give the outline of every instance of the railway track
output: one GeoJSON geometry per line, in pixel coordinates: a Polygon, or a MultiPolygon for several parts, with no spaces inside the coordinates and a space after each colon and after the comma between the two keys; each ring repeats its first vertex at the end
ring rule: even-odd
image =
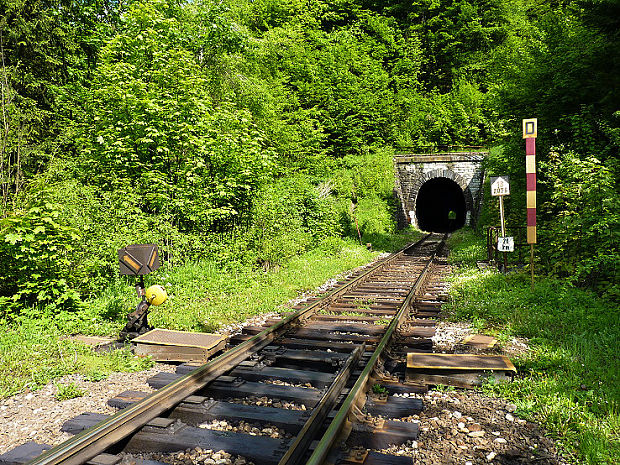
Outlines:
{"type": "Polygon", "coordinates": [[[114,415],[83,414],[65,424],[62,430],[75,433],[74,437],[29,461],[29,465],[82,464],[113,465],[121,461],[120,454],[164,453],[197,448],[226,451],[241,456],[258,465],[327,464],[378,464],[393,465],[412,463],[412,459],[372,451],[418,438],[418,424],[394,420],[420,412],[423,407],[420,399],[388,396],[394,393],[424,391],[424,387],[405,383],[396,368],[409,351],[431,351],[434,325],[428,318],[438,314],[440,303],[436,293],[443,291],[435,274],[446,237],[433,234],[362,270],[322,297],[299,306],[288,316],[267,321],[264,327],[245,327],[244,333],[231,337],[228,350],[202,366],[181,365],[174,374],[161,373],[148,382],[158,390],[150,394],[126,392],[109,402],[122,409],[114,415]],[[204,428],[205,423],[223,420],[233,424],[254,423],[273,426],[285,434],[275,436],[252,433],[240,428],[235,431],[221,431],[204,428]],[[265,398],[272,399],[271,406],[237,402],[239,398],[265,398]],[[296,409],[276,408],[288,403],[296,409]]]}

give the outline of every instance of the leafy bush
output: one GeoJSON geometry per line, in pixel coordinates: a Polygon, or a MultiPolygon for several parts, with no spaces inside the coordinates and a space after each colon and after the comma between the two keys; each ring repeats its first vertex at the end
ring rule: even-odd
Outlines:
{"type": "Polygon", "coordinates": [[[394,215],[393,210],[389,202],[376,196],[362,197],[358,202],[355,214],[363,237],[376,235],[389,234],[393,232],[395,228],[394,215]]]}
{"type": "Polygon", "coordinates": [[[264,187],[257,195],[251,214],[252,222],[249,234],[249,245],[255,255],[257,262],[267,267],[299,253],[331,236],[338,236],[340,232],[336,210],[329,195],[321,196],[316,188],[307,177],[301,175],[283,178],[270,185],[264,187]]]}
{"type": "Polygon", "coordinates": [[[79,300],[79,296],[72,288],[70,255],[74,249],[74,243],[79,237],[77,230],[59,222],[60,206],[44,202],[42,205],[33,206],[23,212],[17,212],[0,220],[0,267],[4,270],[0,277],[0,318],[14,315],[21,304],[32,305],[52,305],[59,308],[72,308],[79,300]]]}
{"type": "Polygon", "coordinates": [[[617,182],[613,174],[620,171],[620,166],[614,159],[604,163],[593,157],[581,157],[571,151],[552,150],[547,161],[540,164],[546,175],[545,185],[551,194],[549,201],[542,206],[545,216],[554,218],[554,229],[541,233],[541,243],[545,250],[544,259],[547,266],[554,274],[570,278],[574,282],[587,284],[607,293],[611,298],[620,299],[620,199],[617,193],[617,182]]]}
{"type": "Polygon", "coordinates": [[[78,133],[84,159],[79,175],[85,182],[106,191],[132,192],[141,199],[140,208],[148,215],[165,216],[171,225],[182,231],[221,230],[230,226],[249,209],[253,192],[272,175],[275,155],[252,119],[252,113],[226,100],[214,99],[210,93],[208,73],[201,65],[190,48],[195,37],[181,23],[179,17],[165,0],[134,3],[124,19],[123,29],[102,49],[99,64],[93,78],[93,86],[76,101],[76,111],[81,115],[78,133]]]}

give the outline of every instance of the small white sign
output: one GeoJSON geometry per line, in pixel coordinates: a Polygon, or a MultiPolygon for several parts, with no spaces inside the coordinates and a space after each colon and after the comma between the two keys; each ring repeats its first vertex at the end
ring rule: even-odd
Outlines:
{"type": "Polygon", "coordinates": [[[498,251],[505,252],[513,252],[514,250],[514,241],[513,237],[499,237],[498,239],[498,243],[497,247],[498,251]]]}
{"type": "Polygon", "coordinates": [[[491,187],[491,196],[502,196],[510,194],[509,177],[507,176],[501,176],[497,177],[490,177],[491,187]]]}

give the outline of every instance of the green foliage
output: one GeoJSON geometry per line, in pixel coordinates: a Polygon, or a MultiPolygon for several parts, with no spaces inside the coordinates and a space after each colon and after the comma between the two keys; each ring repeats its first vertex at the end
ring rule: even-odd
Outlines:
{"type": "Polygon", "coordinates": [[[270,185],[265,186],[258,194],[252,210],[253,222],[249,232],[249,245],[259,263],[266,267],[302,252],[309,246],[318,244],[329,237],[338,236],[340,232],[336,210],[327,190],[320,192],[318,188],[312,185],[304,175],[281,179],[270,185]]]}
{"type": "Polygon", "coordinates": [[[372,387],[372,392],[375,394],[385,394],[389,391],[385,387],[379,384],[374,384],[372,387]]]}
{"type": "Polygon", "coordinates": [[[85,161],[83,169],[88,181],[109,191],[132,191],[142,199],[144,213],[167,216],[172,224],[188,231],[200,228],[215,229],[229,225],[250,205],[250,193],[266,180],[273,165],[273,153],[265,146],[260,132],[251,121],[250,113],[225,101],[212,102],[209,92],[207,74],[199,65],[192,52],[182,45],[190,40],[178,19],[171,14],[167,2],[144,2],[133,6],[124,19],[123,32],[116,35],[101,52],[101,62],[93,78],[93,87],[84,98],[83,128],[85,161]]]}
{"type": "Polygon", "coordinates": [[[70,274],[71,263],[68,257],[73,250],[72,242],[78,238],[77,231],[58,222],[60,206],[45,202],[42,206],[34,206],[22,213],[6,217],[0,220],[0,264],[4,270],[0,278],[0,317],[12,316],[18,302],[29,304],[52,305],[59,308],[74,306],[80,297],[71,288],[71,283],[67,281],[70,274]]]}
{"type": "Polygon", "coordinates": [[[0,398],[8,397],[26,389],[35,390],[40,388],[50,381],[72,373],[81,373],[91,380],[101,379],[114,371],[137,371],[149,368],[153,362],[148,359],[135,357],[128,349],[116,350],[110,353],[95,353],[90,347],[66,338],[66,333],[85,332],[92,334],[115,334],[124,323],[120,320],[103,328],[103,317],[90,308],[69,314],[63,313],[57,315],[42,313],[35,308],[16,318],[11,324],[0,319],[0,398]]]}
{"type": "Polygon", "coordinates": [[[15,196],[25,188],[29,179],[46,167],[47,162],[57,154],[59,145],[63,144],[65,126],[62,115],[67,111],[58,102],[58,96],[84,85],[96,63],[98,49],[105,37],[112,32],[120,14],[123,10],[125,2],[80,2],[28,0],[3,0],[0,4],[0,77],[2,121],[0,152],[0,184],[1,196],[0,211],[3,215],[6,209],[16,201],[15,196]]]}
{"type": "Polygon", "coordinates": [[[481,236],[476,235],[474,230],[464,228],[451,234],[448,240],[448,245],[450,249],[450,253],[449,257],[450,263],[461,266],[476,266],[477,261],[481,261],[487,259],[487,254],[486,247],[481,236]]]}
{"type": "Polygon", "coordinates": [[[357,219],[358,224],[363,237],[369,237],[389,234],[393,232],[395,227],[394,216],[395,216],[390,204],[385,200],[378,197],[363,197],[358,203],[354,214],[357,219]]]}
{"type": "Polygon", "coordinates": [[[620,278],[618,274],[620,269],[620,204],[614,172],[618,172],[619,165],[614,159],[604,163],[593,157],[582,159],[572,151],[554,151],[549,154],[549,160],[540,166],[546,173],[546,187],[551,193],[549,200],[543,207],[544,214],[555,218],[553,230],[546,230],[541,236],[546,264],[554,273],[568,277],[575,282],[594,286],[617,300],[620,296],[620,278]]]}
{"type": "MultiPolygon", "coordinates": [[[[539,220],[543,269],[617,297],[617,157],[620,141],[617,89],[620,42],[617,1],[571,1],[550,4],[502,0],[481,1],[341,2],[282,0],[199,1],[145,0],[126,2],[72,2],[5,1],[0,5],[2,138],[0,156],[3,232],[0,258],[11,274],[0,278],[3,312],[13,314],[30,305],[54,303],[56,312],[76,306],[77,299],[97,292],[117,272],[114,256],[117,248],[132,242],[158,242],[165,260],[174,266],[199,257],[269,267],[340,234],[356,238],[358,225],[364,241],[388,246],[394,225],[392,146],[435,149],[447,145],[478,145],[519,131],[517,122],[528,115],[539,118],[539,220]],[[56,205],[55,231],[49,239],[41,236],[38,220],[25,212],[49,203],[56,205]],[[19,227],[31,243],[3,240],[11,227],[19,227]],[[44,264],[37,256],[45,257],[48,239],[60,264],[44,264]],[[585,176],[601,185],[599,190],[582,186],[585,176]],[[34,264],[15,262],[24,255],[34,264]]],[[[513,175],[513,195],[506,202],[510,222],[524,224],[523,141],[512,136],[490,157],[489,172],[513,175]]]]}
{"type": "Polygon", "coordinates": [[[54,396],[57,401],[62,401],[84,396],[86,393],[86,391],[78,387],[75,383],[71,382],[72,383],[65,384],[59,383],[55,384],[56,388],[56,392],[54,396]]]}

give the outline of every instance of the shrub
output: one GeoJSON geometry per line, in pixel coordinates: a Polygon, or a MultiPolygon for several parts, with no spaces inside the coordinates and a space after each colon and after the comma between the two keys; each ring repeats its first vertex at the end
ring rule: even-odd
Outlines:
{"type": "Polygon", "coordinates": [[[249,245],[255,255],[256,261],[266,267],[299,253],[331,236],[338,236],[341,231],[333,201],[328,195],[321,196],[316,188],[306,176],[298,175],[280,179],[270,185],[266,186],[258,193],[252,209],[249,245]]]}
{"type": "Polygon", "coordinates": [[[72,288],[70,255],[74,249],[74,243],[79,237],[77,230],[59,222],[60,206],[49,203],[33,206],[22,212],[17,212],[0,220],[0,266],[4,270],[0,277],[0,316],[4,317],[14,315],[19,309],[21,304],[51,304],[60,308],[74,307],[79,301],[79,296],[72,288]]]}

